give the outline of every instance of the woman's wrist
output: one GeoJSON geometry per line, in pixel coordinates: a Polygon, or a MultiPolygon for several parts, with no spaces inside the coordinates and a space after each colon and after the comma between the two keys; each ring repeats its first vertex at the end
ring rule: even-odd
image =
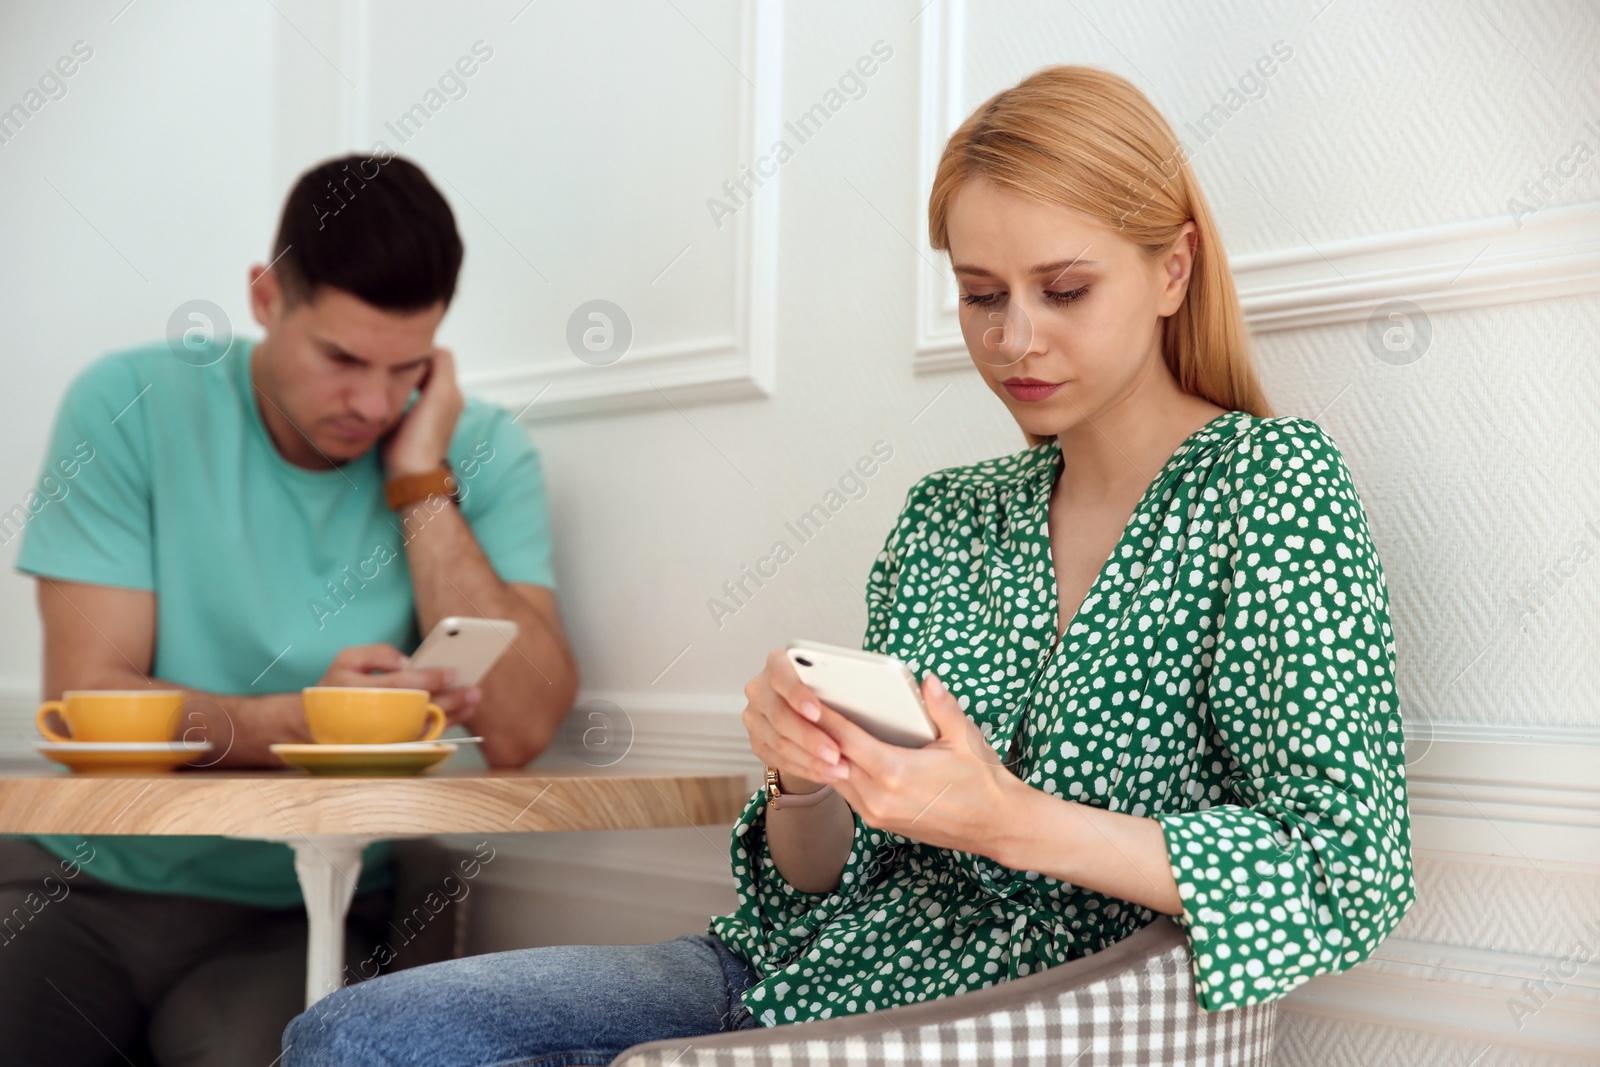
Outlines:
{"type": "Polygon", "coordinates": [[[1029,871],[1170,915],[1182,916],[1185,905],[1173,869],[1164,826],[1159,815],[1137,816],[1073,800],[1018,782],[1010,788],[1007,802],[995,806],[1013,820],[1009,827],[996,823],[994,846],[984,854],[1012,870],[1029,871]]]}
{"type": "Polygon", "coordinates": [[[777,768],[769,766],[766,777],[767,811],[781,811],[804,808],[819,810],[835,808],[834,797],[843,798],[833,788],[831,783],[820,783],[796,776],[783,777],[777,768]]]}
{"type": "Polygon", "coordinates": [[[1035,788],[1020,779],[1013,778],[1010,782],[1003,782],[1002,801],[989,807],[990,823],[985,835],[986,846],[979,849],[980,853],[1008,868],[1016,870],[1035,870],[1041,825],[1055,812],[1041,808],[1041,802],[1047,805],[1053,801],[1068,805],[1072,802],[1035,788]]]}
{"type": "Polygon", "coordinates": [[[780,768],[777,777],[780,791],[785,794],[804,795],[819,791],[829,783],[816,782],[797,776],[793,776],[783,773],[780,768]]]}

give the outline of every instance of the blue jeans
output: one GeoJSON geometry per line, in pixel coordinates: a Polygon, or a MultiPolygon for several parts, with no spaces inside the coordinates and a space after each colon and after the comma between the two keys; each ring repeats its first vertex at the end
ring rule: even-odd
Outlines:
{"type": "Polygon", "coordinates": [[[758,1025],[740,998],[759,977],[716,936],[702,933],[655,944],[630,946],[579,945],[541,947],[487,954],[402,970],[343,988],[321,1000],[291,1021],[283,1036],[283,1067],[322,1067],[335,1064],[483,1067],[604,1065],[632,1045],[647,1041],[753,1028],[758,1025]]]}

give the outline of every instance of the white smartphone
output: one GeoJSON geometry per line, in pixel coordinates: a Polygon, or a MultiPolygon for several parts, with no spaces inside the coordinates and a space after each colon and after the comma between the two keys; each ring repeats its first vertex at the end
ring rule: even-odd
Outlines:
{"type": "Polygon", "coordinates": [[[453,686],[457,688],[478,685],[497,659],[509,649],[518,631],[516,623],[510,620],[449,616],[438,621],[410,659],[410,666],[417,669],[452,668],[456,671],[453,686]]]}
{"type": "Polygon", "coordinates": [[[938,731],[922,701],[919,685],[903,662],[892,656],[805,640],[795,640],[786,645],[786,653],[802,681],[827,705],[880,740],[905,747],[919,748],[937,739],[938,731]]]}

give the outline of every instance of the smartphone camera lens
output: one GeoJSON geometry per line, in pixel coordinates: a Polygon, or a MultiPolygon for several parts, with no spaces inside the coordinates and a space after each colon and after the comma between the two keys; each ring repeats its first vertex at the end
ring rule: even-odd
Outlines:
{"type": "Polygon", "coordinates": [[[813,665],[812,661],[802,656],[796,656],[794,660],[797,664],[809,667],[813,665]]]}
{"type": "Polygon", "coordinates": [[[452,629],[447,630],[447,635],[453,637],[458,635],[459,630],[455,628],[450,628],[452,629]]]}

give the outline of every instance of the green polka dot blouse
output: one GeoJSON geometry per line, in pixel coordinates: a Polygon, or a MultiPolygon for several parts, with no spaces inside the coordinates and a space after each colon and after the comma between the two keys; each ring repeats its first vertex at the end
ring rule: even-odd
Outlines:
{"type": "MultiPolygon", "coordinates": [[[[1164,831],[1201,1008],[1212,1011],[1277,999],[1311,977],[1359,964],[1390,933],[1415,900],[1403,750],[1386,582],[1353,480],[1333,439],[1308,419],[1228,411],[1186,438],[1151,482],[1073,620],[1058,642],[1057,582],[1049,549],[1048,504],[1061,464],[1056,438],[1009,456],[935,472],[916,482],[870,573],[865,648],[899,656],[918,678],[934,667],[1013,771],[1029,785],[1074,802],[1156,819],[1164,831]]],[[[787,884],[772,863],[764,832],[765,794],[758,790],[743,810],[730,841],[738,907],[709,926],[761,976],[743,1000],[765,1027],[868,1011],[979,989],[1100,951],[1157,919],[1156,911],[1040,874],[870,828],[857,815],[854,843],[835,892],[807,894],[787,884]]]]}

